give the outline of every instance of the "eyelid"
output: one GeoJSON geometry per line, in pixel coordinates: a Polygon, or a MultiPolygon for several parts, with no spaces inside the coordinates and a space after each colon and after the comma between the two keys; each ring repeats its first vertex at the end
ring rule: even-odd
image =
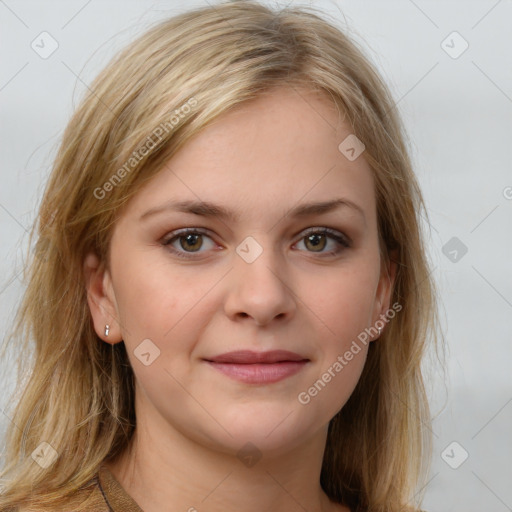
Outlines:
{"type": "Polygon", "coordinates": [[[326,234],[330,235],[330,237],[335,239],[347,248],[352,246],[352,240],[346,235],[342,232],[338,231],[338,230],[326,227],[311,227],[299,232],[302,234],[301,239],[307,236],[311,233],[312,234],[320,233],[321,234],[326,234]]]}
{"type": "MultiPolygon", "coordinates": [[[[342,232],[335,229],[324,226],[312,226],[298,232],[295,236],[301,235],[295,244],[300,242],[306,237],[311,234],[323,234],[334,240],[342,246],[335,251],[320,252],[318,254],[322,256],[335,255],[340,253],[345,249],[352,247],[352,240],[342,232]]],[[[177,250],[171,246],[171,242],[181,237],[191,233],[205,235],[213,241],[212,232],[205,228],[199,228],[189,227],[172,231],[160,240],[162,244],[179,257],[192,259],[197,252],[189,252],[177,250]]],[[[198,255],[202,251],[197,251],[198,255]]],[[[313,250],[312,254],[316,254],[313,250]]]]}
{"type": "MultiPolygon", "coordinates": [[[[192,228],[184,228],[172,231],[166,235],[161,239],[161,243],[165,246],[170,246],[173,241],[189,234],[199,234],[208,236],[213,242],[212,232],[211,232],[205,228],[192,228]]],[[[180,253],[182,251],[176,251],[171,246],[171,250],[176,253],[180,253]]],[[[193,255],[195,252],[185,253],[186,254],[193,255]]]]}

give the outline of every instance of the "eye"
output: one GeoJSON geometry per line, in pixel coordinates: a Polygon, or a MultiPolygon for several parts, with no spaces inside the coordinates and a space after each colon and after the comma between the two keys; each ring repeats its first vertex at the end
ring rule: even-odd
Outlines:
{"type": "Polygon", "coordinates": [[[193,254],[199,252],[203,245],[203,240],[205,237],[211,239],[206,233],[206,231],[195,228],[188,228],[172,233],[172,237],[163,240],[162,244],[170,249],[175,254],[180,257],[187,258],[187,253],[193,254]],[[176,242],[179,247],[176,247],[176,242]]]}
{"type": "Polygon", "coordinates": [[[320,253],[323,256],[335,255],[340,253],[344,249],[349,248],[351,244],[348,238],[343,235],[343,234],[329,228],[309,228],[301,239],[299,243],[303,242],[305,247],[313,250],[308,250],[308,252],[320,253]],[[329,251],[322,251],[326,247],[329,239],[336,243],[333,243],[334,247],[329,251]]]}
{"type": "MultiPolygon", "coordinates": [[[[298,244],[303,243],[309,252],[317,253],[323,256],[328,256],[337,255],[345,249],[351,247],[351,241],[346,236],[339,232],[328,228],[309,228],[301,237],[298,244]],[[329,239],[332,243],[332,247],[330,251],[323,251],[328,245],[329,239]]],[[[200,249],[204,247],[204,238],[209,239],[211,243],[210,249],[216,246],[206,230],[199,228],[186,228],[181,230],[172,232],[170,237],[162,240],[162,244],[179,257],[184,258],[193,258],[195,253],[201,253],[200,249]]]]}

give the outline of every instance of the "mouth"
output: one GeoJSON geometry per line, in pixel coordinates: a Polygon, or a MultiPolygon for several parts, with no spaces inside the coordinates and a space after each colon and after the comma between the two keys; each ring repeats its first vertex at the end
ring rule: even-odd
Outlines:
{"type": "Polygon", "coordinates": [[[278,350],[266,352],[237,351],[219,355],[209,359],[205,359],[206,363],[223,374],[235,380],[250,384],[268,384],[280,381],[298,373],[307,365],[310,360],[298,354],[287,351],[278,350]]]}

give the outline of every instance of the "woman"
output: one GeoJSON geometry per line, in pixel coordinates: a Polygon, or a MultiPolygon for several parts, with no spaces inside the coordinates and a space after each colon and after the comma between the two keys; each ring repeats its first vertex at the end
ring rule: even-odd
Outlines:
{"type": "Polygon", "coordinates": [[[419,222],[423,201],[408,155],[403,130],[388,90],[363,53],[343,33],[312,10],[289,8],[276,12],[255,2],[241,1],[196,9],[162,22],[130,45],[101,73],[67,127],[33,232],[39,235],[13,340],[35,341],[35,359],[9,429],[0,510],[158,511],[162,510],[371,511],[418,510],[430,459],[430,415],[420,364],[436,324],[435,298],[419,222]]]}

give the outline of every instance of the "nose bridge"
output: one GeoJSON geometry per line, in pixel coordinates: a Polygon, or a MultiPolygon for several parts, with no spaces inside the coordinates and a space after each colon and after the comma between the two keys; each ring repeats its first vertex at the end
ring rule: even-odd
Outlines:
{"type": "Polygon", "coordinates": [[[272,241],[272,236],[268,233],[261,233],[248,236],[237,245],[236,249],[237,257],[235,265],[240,267],[242,275],[247,275],[247,278],[255,277],[257,281],[277,280],[282,287],[284,285],[279,277],[284,277],[285,271],[283,267],[283,260],[278,249],[272,241]]]}
{"type": "Polygon", "coordinates": [[[274,293],[284,286],[279,276],[279,273],[283,274],[282,263],[279,254],[275,247],[271,246],[271,236],[267,234],[265,236],[259,234],[254,236],[248,236],[237,246],[236,251],[238,257],[234,267],[240,267],[239,280],[246,281],[249,286],[257,291],[259,287],[269,288],[268,287],[276,288],[276,290],[266,290],[267,293],[274,293]]]}
{"type": "Polygon", "coordinates": [[[259,323],[267,323],[277,316],[288,315],[295,309],[295,302],[292,294],[286,283],[286,273],[282,266],[282,260],[274,246],[269,247],[271,236],[256,234],[245,238],[236,248],[236,256],[234,264],[233,282],[226,305],[227,311],[230,315],[244,314],[254,318],[259,323]]]}

